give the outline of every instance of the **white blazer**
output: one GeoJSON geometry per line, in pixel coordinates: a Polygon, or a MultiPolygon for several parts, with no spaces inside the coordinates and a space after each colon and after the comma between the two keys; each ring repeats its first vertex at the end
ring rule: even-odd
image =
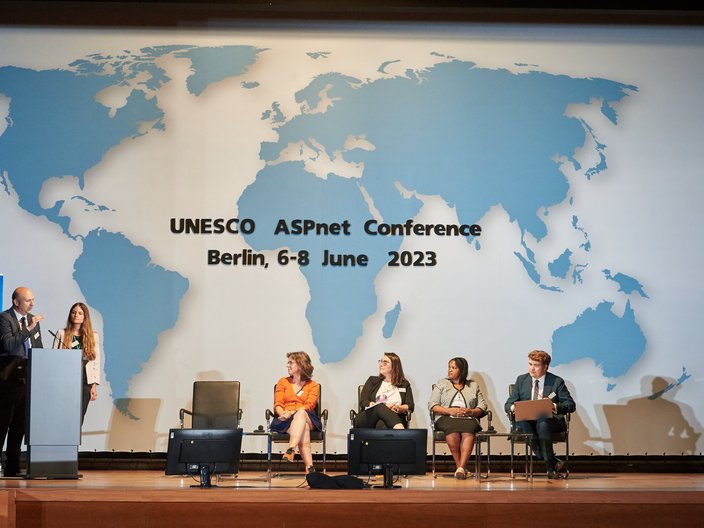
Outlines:
{"type": "MultiPolygon", "coordinates": [[[[93,333],[95,345],[95,359],[88,361],[85,367],[87,379],[87,383],[91,385],[94,384],[100,384],[100,375],[101,353],[99,336],[97,333],[93,333]]],[[[64,331],[62,328],[58,333],[58,339],[55,338],[53,344],[53,348],[58,348],[60,347],[59,343],[64,341],[64,331]]]]}

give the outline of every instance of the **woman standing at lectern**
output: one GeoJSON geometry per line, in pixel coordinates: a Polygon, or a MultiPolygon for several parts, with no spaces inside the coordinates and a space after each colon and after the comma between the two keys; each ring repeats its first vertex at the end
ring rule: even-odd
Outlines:
{"type": "Polygon", "coordinates": [[[93,331],[89,310],[85,304],[78,302],[71,307],[65,328],[60,330],[54,340],[53,348],[76,349],[83,349],[82,390],[82,405],[81,426],[82,424],[90,401],[97,399],[97,387],[100,382],[100,343],[98,334],[93,331]]]}

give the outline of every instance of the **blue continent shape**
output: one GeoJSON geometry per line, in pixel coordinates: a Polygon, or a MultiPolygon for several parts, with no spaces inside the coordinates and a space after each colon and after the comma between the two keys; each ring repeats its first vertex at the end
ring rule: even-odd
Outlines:
{"type": "MultiPolygon", "coordinates": [[[[103,318],[105,361],[105,373],[111,384],[113,401],[126,398],[130,381],[134,375],[140,372],[156,347],[159,334],[173,327],[178,319],[180,302],[189,285],[188,280],[179,274],[152,263],[147,250],[132,244],[124,235],[96,229],[85,238],[83,251],[75,263],[74,277],[89,304],[99,310],[103,318]]],[[[128,408],[122,408],[121,412],[128,414],[128,408]]]]}
{"type": "Polygon", "coordinates": [[[273,250],[287,246],[292,252],[309,251],[311,264],[299,267],[308,282],[310,298],[305,315],[311,327],[314,341],[324,362],[342,360],[355,345],[356,339],[362,334],[362,322],[376,310],[376,297],[373,279],[389,260],[388,251],[398,249],[401,240],[385,237],[371,237],[363,233],[362,225],[369,215],[368,207],[356,181],[334,176],[322,180],[304,171],[302,161],[265,167],[258,175],[256,181],[243,192],[238,202],[239,217],[244,218],[256,218],[256,231],[245,237],[250,246],[259,250],[273,250]],[[350,235],[320,237],[312,236],[274,234],[279,219],[291,220],[308,218],[330,223],[348,219],[351,224],[350,235]],[[369,257],[369,265],[365,267],[321,267],[324,249],[334,253],[365,254],[369,257]]]}
{"type": "MultiPolygon", "coordinates": [[[[169,78],[154,60],[170,53],[191,60],[192,72],[187,81],[190,92],[198,96],[210,84],[245,72],[262,50],[248,46],[225,46],[218,48],[200,48],[184,45],[145,47],[137,53],[126,51],[119,55],[95,53],[71,63],[67,69],[34,70],[9,66],[0,68],[0,92],[11,100],[6,129],[0,137],[0,184],[8,191],[8,180],[12,183],[22,209],[58,224],[67,237],[70,219],[59,216],[61,201],[50,209],[43,209],[37,200],[44,181],[56,176],[74,175],[82,188],[85,173],[101,161],[108,151],[125,140],[153,131],[163,131],[163,113],[158,104],[158,91],[169,78]],[[113,112],[99,103],[96,96],[107,87],[131,85],[131,90],[124,105],[113,112]]],[[[133,246],[124,236],[105,232],[93,233],[85,238],[83,252],[76,261],[74,277],[89,303],[103,313],[105,335],[104,345],[106,373],[113,389],[113,399],[125,401],[130,380],[150,358],[159,334],[174,325],[178,317],[178,303],[188,287],[188,281],[179,275],[151,263],[146,250],[133,246]],[[139,307],[145,295],[156,295],[159,313],[146,313],[139,307]]],[[[109,210],[109,205],[95,204],[83,196],[74,196],[96,210],[109,210]]]]}
{"type": "Polygon", "coordinates": [[[560,256],[553,261],[548,264],[548,268],[552,276],[558,278],[566,278],[568,273],[571,266],[571,262],[572,250],[566,249],[560,256]]]}
{"type": "MultiPolygon", "coordinates": [[[[265,224],[272,225],[271,211],[283,217],[292,209],[285,193],[294,192],[300,203],[294,208],[313,219],[319,210],[327,208],[327,218],[349,218],[356,228],[372,214],[359,195],[359,185],[364,188],[384,222],[397,223],[416,216],[423,202],[400,192],[397,185],[420,194],[442,197],[449,206],[455,207],[460,223],[475,224],[492,206],[500,205],[525,233],[530,233],[539,241],[547,234],[547,227],[537,212],[566,200],[569,186],[556,157],[564,157],[576,165],[575,150],[584,144],[587,132],[582,121],[564,115],[567,105],[601,99],[601,112],[615,124],[618,118],[612,106],[637,87],[599,78],[582,79],[539,72],[520,73],[480,68],[470,62],[451,60],[419,72],[409,71],[403,76],[365,82],[339,73],[321,74],[295,96],[304,111],[277,127],[278,140],[261,144],[260,157],[266,162],[275,161],[290,144],[302,144],[316,152],[322,148],[331,160],[338,151],[346,162],[365,165],[359,181],[341,183],[333,173],[313,184],[313,176],[305,185],[306,194],[313,188],[327,189],[324,195],[299,194],[286,180],[298,181],[303,178],[301,162],[279,162],[265,167],[238,203],[241,217],[243,210],[265,224]],[[345,147],[349,137],[364,138],[374,149],[345,147]],[[323,93],[332,103],[322,112],[309,112],[322,102],[323,93]],[[271,194],[265,197],[257,188],[263,187],[271,194]],[[337,193],[352,193],[354,200],[337,193]]],[[[316,265],[301,269],[309,280],[311,300],[306,313],[322,361],[336,361],[349,353],[360,331],[363,320],[376,309],[372,281],[385,262],[384,253],[401,243],[358,238],[355,234],[334,245],[344,252],[365,251],[373,264],[364,270],[348,270],[334,275],[316,265]],[[351,318],[341,322],[342,305],[351,318]]],[[[244,237],[254,249],[316,246],[318,242],[289,236],[274,237],[258,234],[244,237]]],[[[517,255],[531,278],[544,289],[556,291],[560,288],[543,285],[530,260],[517,255]]]]}
{"type": "Polygon", "coordinates": [[[96,95],[105,88],[120,83],[124,78],[123,74],[103,75],[86,75],[75,71],[53,70],[38,71],[4,66],[0,71],[0,92],[10,98],[10,113],[8,127],[0,138],[0,174],[5,170],[18,196],[20,208],[38,216],[43,216],[60,225],[67,235],[69,219],[59,217],[60,203],[50,210],[41,209],[38,199],[42,184],[51,177],[67,175],[77,176],[82,187],[84,174],[101,160],[106,153],[126,138],[137,136],[142,122],[159,120],[164,116],[154,100],[148,100],[143,91],[133,91],[124,106],[118,110],[114,117],[110,117],[108,109],[96,101],[96,95]]]}
{"type": "Polygon", "coordinates": [[[392,336],[399,318],[401,311],[401,303],[397,302],[395,306],[385,314],[385,323],[383,329],[383,336],[388,339],[392,336]]]}
{"type": "Polygon", "coordinates": [[[330,156],[336,151],[343,152],[347,161],[365,163],[363,182],[384,218],[392,217],[401,198],[394,184],[397,180],[406,188],[419,193],[444,196],[450,205],[456,206],[462,222],[476,221],[493,205],[500,204],[522,229],[531,233],[539,240],[545,236],[547,228],[537,214],[539,209],[562,202],[567,195],[568,183],[553,156],[564,156],[573,161],[575,150],[584,144],[586,133],[581,121],[564,115],[565,108],[572,103],[587,103],[594,98],[603,98],[602,112],[615,123],[616,115],[609,105],[622,99],[634,87],[603,79],[579,79],[537,72],[514,74],[505,70],[483,69],[462,60],[435,65],[420,74],[366,82],[334,73],[319,76],[297,95],[297,100],[311,108],[317,107],[323,89],[335,103],[322,113],[303,113],[278,128],[279,140],[262,146],[262,156],[267,161],[274,160],[288,144],[302,141],[312,148],[311,137],[324,146],[330,156]],[[374,150],[346,150],[344,146],[349,135],[365,138],[375,146],[374,150]]]}
{"type": "Polygon", "coordinates": [[[634,278],[619,272],[612,276],[610,269],[603,269],[602,271],[607,280],[615,281],[619,286],[619,292],[622,292],[628,295],[634,292],[645,298],[649,298],[645,292],[641,283],[634,278]]]}
{"type": "Polygon", "coordinates": [[[307,52],[306,55],[315,60],[320,59],[324,59],[328,58],[331,54],[331,52],[320,51],[317,51],[313,52],[307,52]]]}
{"type": "Polygon", "coordinates": [[[119,56],[93,54],[70,64],[68,69],[35,70],[10,66],[0,68],[0,92],[10,99],[10,111],[5,132],[0,137],[0,174],[6,171],[19,198],[20,207],[33,214],[46,217],[59,225],[67,236],[69,219],[59,217],[60,202],[51,209],[41,209],[38,199],[42,184],[51,177],[69,175],[77,176],[81,187],[86,172],[101,161],[108,151],[126,139],[144,135],[144,123],[151,123],[150,130],[163,130],[163,112],[158,106],[158,90],[169,78],[164,70],[155,64],[155,59],[170,53],[191,59],[193,73],[187,80],[192,93],[199,94],[211,83],[243,73],[262,50],[248,46],[225,46],[218,48],[199,48],[192,46],[176,45],[145,48],[135,55],[129,52],[119,56]],[[125,104],[111,116],[110,110],[96,100],[96,96],[107,87],[131,85],[132,89],[125,104]]]}
{"type": "Polygon", "coordinates": [[[584,270],[588,267],[588,264],[575,264],[572,275],[572,280],[573,284],[577,283],[582,284],[583,280],[582,274],[584,270]]]}
{"type": "Polygon", "coordinates": [[[579,219],[577,215],[573,215],[571,224],[573,228],[581,233],[585,241],[585,242],[580,245],[580,248],[582,248],[587,252],[589,252],[591,248],[591,243],[589,239],[589,236],[585,229],[579,225],[579,219]]]}
{"type": "Polygon", "coordinates": [[[590,308],[586,310],[571,324],[561,327],[554,331],[552,338],[553,364],[556,365],[569,363],[580,359],[592,358],[597,366],[601,366],[606,377],[613,378],[624,375],[637,361],[645,351],[646,339],[635,319],[635,314],[628,300],[621,318],[612,312],[613,302],[602,301],[595,309],[590,308]]]}
{"type": "Polygon", "coordinates": [[[221,47],[192,47],[175,53],[176,57],[190,59],[193,73],[187,78],[187,85],[190,93],[198,96],[210,85],[231,77],[236,77],[246,72],[248,68],[256,62],[259,53],[265,50],[247,46],[223,46],[221,47]]]}
{"type": "Polygon", "coordinates": [[[691,378],[691,374],[687,373],[686,367],[682,366],[682,373],[675,383],[671,383],[667,385],[664,389],[655,392],[648,397],[648,399],[653,400],[657,399],[661,397],[666,393],[680,386],[685,382],[691,378]]]}

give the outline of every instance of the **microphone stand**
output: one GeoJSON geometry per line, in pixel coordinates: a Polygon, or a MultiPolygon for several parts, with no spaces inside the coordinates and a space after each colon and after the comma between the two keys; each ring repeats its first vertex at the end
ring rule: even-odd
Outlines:
{"type": "Polygon", "coordinates": [[[62,345],[58,348],[64,348],[69,349],[72,347],[67,346],[65,342],[64,341],[60,339],[59,335],[50,330],[48,330],[50,334],[54,337],[54,344],[58,342],[59,345],[62,345]]]}

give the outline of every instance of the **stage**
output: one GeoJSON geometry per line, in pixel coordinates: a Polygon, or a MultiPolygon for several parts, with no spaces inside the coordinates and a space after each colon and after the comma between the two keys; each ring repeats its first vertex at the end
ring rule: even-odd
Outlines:
{"type": "Polygon", "coordinates": [[[632,473],[572,474],[568,480],[550,480],[539,474],[530,482],[500,473],[492,474],[491,479],[459,481],[444,473],[434,480],[430,474],[399,479],[400,489],[314,490],[307,488],[302,474],[292,474],[267,480],[264,472],[241,472],[238,479],[222,478],[219,489],[190,488],[197,483],[189,478],[165,476],[162,471],[114,470],[110,471],[84,471],[80,480],[38,480],[0,479],[0,528],[51,527],[74,527],[89,523],[105,528],[117,527],[246,526],[301,528],[382,525],[386,528],[430,525],[455,526],[469,523],[482,527],[583,526],[608,526],[633,528],[639,523],[643,526],[673,527],[700,526],[704,515],[704,474],[652,474],[632,473]]]}

